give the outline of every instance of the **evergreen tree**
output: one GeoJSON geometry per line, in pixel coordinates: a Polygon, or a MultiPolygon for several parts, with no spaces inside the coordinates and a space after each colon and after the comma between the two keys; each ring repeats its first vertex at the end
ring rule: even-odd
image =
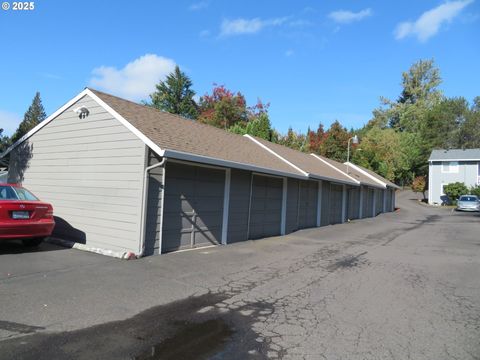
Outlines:
{"type": "Polygon", "coordinates": [[[268,114],[265,112],[260,114],[248,122],[245,127],[242,123],[237,123],[233,126],[228,129],[230,132],[242,135],[247,134],[267,140],[272,141],[273,128],[272,129],[268,114]]]}
{"type": "Polygon", "coordinates": [[[480,148],[480,96],[473,99],[473,104],[469,112],[467,113],[466,118],[461,127],[460,131],[461,147],[468,148],[480,148]]]}
{"type": "Polygon", "coordinates": [[[0,128],[0,154],[2,154],[8,147],[10,143],[9,140],[10,140],[7,136],[3,135],[3,132],[4,130],[0,128]]]}
{"type": "Polygon", "coordinates": [[[40,97],[40,93],[36,91],[36,94],[30,106],[25,114],[22,122],[20,123],[18,128],[12,137],[10,142],[14,143],[17,141],[46,118],[46,114],[40,97]]]}
{"type": "Polygon", "coordinates": [[[198,114],[197,105],[193,99],[195,92],[191,89],[192,83],[190,78],[176,66],[174,71],[167,76],[165,80],[156,85],[156,91],[150,95],[151,101],[149,105],[158,109],[185,117],[191,119],[196,119],[198,114]]]}

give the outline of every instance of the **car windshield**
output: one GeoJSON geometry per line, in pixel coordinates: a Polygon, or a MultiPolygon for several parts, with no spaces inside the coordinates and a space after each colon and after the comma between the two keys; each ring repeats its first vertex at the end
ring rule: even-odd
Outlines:
{"type": "Polygon", "coordinates": [[[461,196],[459,200],[459,201],[470,202],[474,202],[478,201],[477,197],[471,196],[461,196]]]}
{"type": "Polygon", "coordinates": [[[38,201],[38,198],[37,198],[31,193],[25,189],[20,187],[6,186],[2,185],[4,186],[0,186],[0,200],[13,200],[34,201],[38,201]]]}

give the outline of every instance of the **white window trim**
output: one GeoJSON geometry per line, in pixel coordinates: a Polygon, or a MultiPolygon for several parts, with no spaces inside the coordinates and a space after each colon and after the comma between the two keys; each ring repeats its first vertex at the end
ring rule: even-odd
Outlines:
{"type": "Polygon", "coordinates": [[[446,194],[444,192],[444,187],[445,185],[449,185],[449,183],[443,183],[442,181],[440,188],[440,197],[442,196],[446,196],[446,194]]]}
{"type": "Polygon", "coordinates": [[[443,161],[441,165],[441,172],[444,173],[458,173],[459,171],[459,162],[457,161],[443,161]],[[445,166],[448,162],[448,171],[446,171],[445,166]],[[452,165],[454,163],[457,165],[452,165]]]}
{"type": "Polygon", "coordinates": [[[477,185],[480,185],[480,162],[478,163],[477,164],[477,185]]]}

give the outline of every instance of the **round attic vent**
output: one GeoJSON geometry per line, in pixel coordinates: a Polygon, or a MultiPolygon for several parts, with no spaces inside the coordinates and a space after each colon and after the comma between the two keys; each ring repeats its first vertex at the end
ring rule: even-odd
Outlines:
{"type": "Polygon", "coordinates": [[[77,108],[73,110],[74,112],[78,114],[80,119],[84,119],[89,116],[89,109],[83,106],[78,108],[77,108]]]}

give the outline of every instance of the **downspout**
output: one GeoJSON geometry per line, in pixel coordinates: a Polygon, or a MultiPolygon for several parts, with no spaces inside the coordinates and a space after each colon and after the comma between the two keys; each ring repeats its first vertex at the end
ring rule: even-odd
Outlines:
{"type": "MultiPolygon", "coordinates": [[[[155,168],[163,166],[167,158],[163,156],[163,159],[158,163],[145,168],[144,174],[143,185],[143,200],[141,216],[141,239],[139,249],[139,253],[135,256],[138,258],[143,257],[145,250],[145,243],[146,221],[146,215],[148,203],[148,179],[149,171],[155,168]]],[[[164,196],[164,194],[161,195],[164,196]]]]}

